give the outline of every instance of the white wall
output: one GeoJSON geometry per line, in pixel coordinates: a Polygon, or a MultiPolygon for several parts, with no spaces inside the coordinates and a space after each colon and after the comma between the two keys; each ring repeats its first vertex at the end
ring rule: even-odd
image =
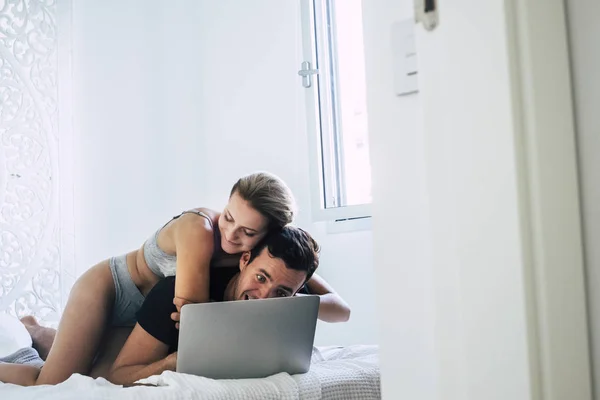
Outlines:
{"type": "Polygon", "coordinates": [[[165,73],[168,61],[165,56],[168,49],[163,26],[166,11],[158,7],[141,7],[134,2],[110,2],[73,2],[73,96],[74,111],[76,254],[79,274],[106,257],[128,251],[141,245],[145,238],[176,210],[170,207],[173,179],[177,157],[171,146],[171,138],[175,135],[195,140],[193,123],[184,132],[173,129],[176,123],[168,113],[170,109],[169,99],[165,94],[173,80],[177,80],[179,75],[165,73]]]}
{"type": "Polygon", "coordinates": [[[584,234],[590,326],[591,330],[592,360],[594,368],[595,397],[600,399],[600,252],[600,181],[600,115],[597,110],[600,99],[600,49],[597,45],[600,41],[600,27],[597,22],[597,18],[600,13],[600,3],[581,0],[567,0],[567,4],[571,52],[571,63],[574,91],[578,146],[584,234]]]}
{"type": "Polygon", "coordinates": [[[74,74],[76,159],[76,254],[80,273],[101,259],[137,247],[162,223],[181,210],[197,206],[223,207],[231,186],[240,175],[259,169],[272,171],[285,179],[296,195],[300,208],[297,224],[309,230],[323,246],[320,272],[350,304],[353,310],[350,322],[336,325],[319,324],[316,344],[377,343],[377,334],[371,232],[359,232],[330,235],[322,224],[313,224],[310,216],[307,137],[304,125],[304,94],[296,72],[301,61],[300,8],[297,2],[274,0],[191,1],[164,2],[77,2],[74,6],[74,74]]]}

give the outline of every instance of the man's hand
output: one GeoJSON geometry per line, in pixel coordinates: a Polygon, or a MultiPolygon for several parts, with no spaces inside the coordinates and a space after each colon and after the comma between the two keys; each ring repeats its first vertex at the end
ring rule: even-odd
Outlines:
{"type": "Polygon", "coordinates": [[[175,312],[171,313],[171,318],[174,322],[175,320],[175,325],[176,329],[179,329],[180,313],[181,312],[175,312]]]}
{"type": "Polygon", "coordinates": [[[176,329],[179,329],[179,324],[181,312],[181,308],[186,304],[192,304],[192,302],[188,300],[181,298],[175,297],[172,303],[176,306],[177,310],[176,312],[171,313],[171,319],[176,322],[175,327],[176,325],[176,329]]]}
{"type": "Polygon", "coordinates": [[[171,315],[171,319],[177,323],[175,325],[177,329],[179,329],[179,325],[181,309],[185,304],[191,304],[192,302],[186,299],[178,297],[173,298],[173,303],[176,307],[177,311],[172,313],[171,315]]]}
{"type": "Polygon", "coordinates": [[[167,365],[167,369],[172,371],[176,371],[177,361],[177,352],[175,352],[170,354],[169,354],[166,359],[167,365]]]}
{"type": "Polygon", "coordinates": [[[108,380],[116,384],[131,384],[141,379],[147,378],[153,375],[159,375],[164,371],[168,370],[175,371],[177,364],[177,353],[168,354],[169,345],[158,340],[143,329],[139,323],[137,323],[128,338],[112,365],[108,376],[108,380]]]}

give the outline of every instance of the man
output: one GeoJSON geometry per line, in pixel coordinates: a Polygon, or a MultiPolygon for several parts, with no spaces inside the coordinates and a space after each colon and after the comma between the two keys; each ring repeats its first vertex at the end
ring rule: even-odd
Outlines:
{"type": "MultiPolygon", "coordinates": [[[[318,258],[319,246],[309,234],[299,228],[287,227],[279,232],[268,236],[250,252],[244,253],[240,259],[238,271],[219,269],[212,270],[210,293],[212,301],[222,301],[260,299],[276,297],[287,297],[296,295],[313,275],[318,266],[318,258]]],[[[109,374],[109,380],[115,383],[124,384],[132,383],[140,379],[161,373],[166,370],[175,370],[177,356],[178,332],[172,320],[173,314],[178,309],[171,303],[174,296],[175,278],[167,278],[157,284],[148,295],[137,316],[138,321],[114,363],[109,374]]],[[[329,317],[347,319],[343,306],[331,311],[329,317]]],[[[315,294],[324,294],[333,292],[322,286],[310,288],[312,293],[317,289],[315,294]]],[[[327,317],[327,298],[323,307],[320,311],[320,318],[327,317]]]]}
{"type": "MultiPolygon", "coordinates": [[[[210,287],[210,297],[212,301],[224,301],[258,299],[274,297],[284,297],[309,293],[320,296],[319,319],[329,322],[341,322],[349,320],[350,308],[323,279],[313,274],[318,266],[319,246],[307,232],[295,227],[285,227],[280,231],[267,236],[250,252],[243,253],[239,262],[239,268],[211,268],[210,287]]],[[[173,304],[175,283],[175,277],[170,277],[162,280],[151,290],[137,316],[138,322],[129,334],[129,329],[112,332],[113,336],[101,350],[90,376],[95,377],[102,376],[117,384],[130,384],[140,379],[161,373],[166,370],[175,370],[177,353],[178,331],[173,319],[178,320],[177,307],[173,304]],[[125,344],[120,348],[126,337],[125,344]]],[[[23,322],[32,336],[34,345],[41,355],[48,351],[54,336],[54,330],[41,327],[34,320],[30,321],[23,318],[23,322]]],[[[20,379],[11,382],[28,386],[30,371],[22,369],[20,379]]]]}

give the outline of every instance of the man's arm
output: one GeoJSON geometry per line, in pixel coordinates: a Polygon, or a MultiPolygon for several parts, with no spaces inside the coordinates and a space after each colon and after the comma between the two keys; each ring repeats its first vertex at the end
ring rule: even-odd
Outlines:
{"type": "Polygon", "coordinates": [[[138,380],[162,373],[167,370],[175,371],[177,352],[168,354],[169,346],[155,338],[147,332],[137,323],[120,352],[111,368],[108,380],[116,384],[130,384],[138,380]]]}
{"type": "Polygon", "coordinates": [[[326,322],[345,322],[349,320],[351,311],[349,306],[324,279],[316,274],[314,274],[306,284],[310,293],[315,295],[319,295],[320,299],[318,318],[326,322]]]}
{"type": "Polygon", "coordinates": [[[175,328],[175,324],[170,317],[171,312],[176,310],[173,302],[175,287],[175,277],[167,277],[158,282],[148,294],[141,308],[136,315],[138,321],[112,366],[108,378],[112,382],[120,384],[130,384],[140,379],[161,373],[166,370],[175,370],[177,353],[169,354],[169,349],[177,347],[178,332],[175,328]]]}

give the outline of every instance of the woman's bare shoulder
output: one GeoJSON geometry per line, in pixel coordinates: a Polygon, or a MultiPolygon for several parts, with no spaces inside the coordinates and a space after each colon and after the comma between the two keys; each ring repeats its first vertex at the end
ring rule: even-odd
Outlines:
{"type": "Polygon", "coordinates": [[[194,208],[183,212],[181,215],[174,219],[163,229],[160,236],[167,236],[170,240],[174,240],[175,236],[203,237],[203,241],[212,242],[213,237],[215,232],[218,228],[218,221],[219,215],[216,211],[205,208],[194,208]],[[198,213],[204,214],[204,216],[198,213]]]}
{"type": "Polygon", "coordinates": [[[198,212],[200,212],[208,216],[211,221],[213,226],[216,226],[218,222],[221,212],[212,209],[201,207],[197,207],[199,208],[194,208],[193,211],[198,212]]]}

